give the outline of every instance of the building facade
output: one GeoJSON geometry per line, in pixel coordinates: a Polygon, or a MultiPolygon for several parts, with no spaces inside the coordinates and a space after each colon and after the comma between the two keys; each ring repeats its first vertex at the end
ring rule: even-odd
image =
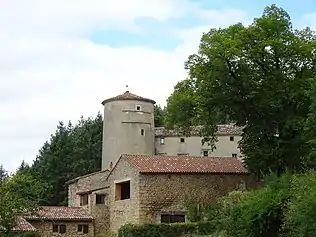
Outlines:
{"type": "Polygon", "coordinates": [[[102,170],[110,169],[114,166],[121,154],[165,155],[213,156],[225,157],[242,158],[242,155],[238,147],[238,143],[241,139],[242,132],[242,128],[232,124],[218,125],[217,138],[215,145],[216,149],[212,150],[208,144],[202,144],[202,138],[199,134],[200,126],[194,128],[190,137],[186,137],[182,136],[175,131],[167,130],[162,127],[155,127],[154,122],[154,107],[155,101],[150,99],[139,96],[126,91],[125,93],[112,98],[107,99],[102,102],[104,109],[103,139],[102,160],[102,170]]]}
{"type": "Polygon", "coordinates": [[[59,235],[68,236],[93,236],[111,231],[115,232],[123,225],[129,223],[167,223],[188,221],[187,212],[184,202],[186,198],[191,198],[200,203],[209,203],[214,201],[233,190],[241,190],[255,188],[257,184],[243,167],[241,156],[238,146],[242,133],[242,129],[231,124],[223,125],[218,125],[216,149],[212,150],[207,144],[202,144],[202,139],[199,135],[199,126],[194,127],[191,137],[184,137],[174,131],[167,130],[163,128],[154,128],[154,107],[155,101],[127,92],[103,101],[104,109],[104,114],[102,156],[102,166],[100,171],[82,176],[66,182],[68,189],[68,207],[44,207],[37,216],[24,217],[30,226],[45,236],[59,235]]]}
{"type": "MultiPolygon", "coordinates": [[[[217,157],[189,156],[185,157],[179,156],[161,156],[157,155],[153,156],[143,155],[122,155],[114,167],[109,173],[105,182],[100,182],[100,188],[86,192],[76,189],[80,186],[75,182],[69,182],[69,190],[79,190],[69,195],[69,204],[77,207],[79,202],[81,207],[86,210],[90,210],[90,214],[95,218],[95,223],[100,223],[95,225],[95,234],[104,233],[108,231],[115,232],[123,225],[129,223],[162,223],[183,222],[187,221],[187,211],[185,205],[186,198],[192,199],[201,204],[206,203],[214,202],[219,198],[235,190],[244,190],[257,187],[257,184],[247,172],[244,168],[240,160],[229,157],[217,157]],[[101,204],[95,202],[98,193],[102,193],[104,198],[101,204]],[[87,200],[85,202],[79,201],[83,199],[87,200]]],[[[83,180],[78,179],[77,182],[85,183],[86,181],[84,177],[83,180]]]]}

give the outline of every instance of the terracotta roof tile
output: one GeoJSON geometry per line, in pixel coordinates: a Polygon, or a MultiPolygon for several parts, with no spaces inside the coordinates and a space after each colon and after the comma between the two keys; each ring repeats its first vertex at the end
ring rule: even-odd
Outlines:
{"type": "MultiPolygon", "coordinates": [[[[17,222],[17,226],[12,229],[14,231],[20,232],[21,231],[36,231],[37,229],[26,220],[22,217],[18,217],[17,222]]],[[[0,225],[0,230],[4,230],[3,229],[0,225]]]]}
{"type": "MultiPolygon", "coordinates": [[[[242,135],[243,129],[243,127],[237,126],[233,124],[223,124],[217,126],[217,130],[216,135],[242,135]]],[[[180,136],[181,134],[174,130],[168,130],[163,127],[156,127],[155,130],[155,135],[158,136],[180,136]]],[[[202,126],[194,126],[191,131],[191,135],[200,136],[200,132],[202,128],[202,126]]]]}
{"type": "Polygon", "coordinates": [[[134,100],[143,101],[155,104],[156,102],[154,100],[146,98],[133,94],[128,91],[126,91],[126,92],[120,95],[107,99],[102,102],[103,106],[106,103],[113,101],[120,100],[134,100]]]}
{"type": "Polygon", "coordinates": [[[91,217],[86,210],[80,207],[76,207],[58,206],[42,206],[36,215],[29,216],[25,216],[26,221],[27,220],[73,220],[90,221],[94,218],[91,217]]]}
{"type": "Polygon", "coordinates": [[[122,155],[122,158],[125,159],[141,173],[247,173],[241,161],[236,158],[228,157],[218,157],[186,156],[163,156],[155,155],[157,156],[135,155],[122,155]]]}

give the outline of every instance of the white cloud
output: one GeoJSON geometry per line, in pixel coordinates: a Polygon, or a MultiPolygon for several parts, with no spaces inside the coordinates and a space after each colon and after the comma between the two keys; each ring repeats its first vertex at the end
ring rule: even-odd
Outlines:
{"type": "Polygon", "coordinates": [[[119,29],[129,31],[142,31],[135,23],[135,19],[142,17],[150,17],[163,21],[176,17],[183,17],[188,13],[195,15],[199,13],[198,5],[190,3],[184,0],[151,0],[149,5],[146,0],[118,0],[114,1],[96,0],[62,0],[49,1],[39,0],[12,0],[1,2],[0,15],[0,106],[1,112],[0,117],[1,141],[0,163],[12,171],[25,159],[29,162],[34,159],[39,149],[54,131],[58,120],[69,120],[76,121],[81,115],[88,116],[94,116],[102,107],[100,103],[104,99],[124,92],[127,83],[131,92],[154,99],[160,104],[164,104],[166,99],[172,91],[174,85],[186,75],[183,67],[188,55],[196,51],[200,38],[201,30],[232,23],[237,19],[241,19],[245,16],[240,12],[215,12],[201,11],[201,17],[208,22],[207,27],[203,26],[187,31],[177,31],[176,37],[180,37],[184,42],[171,52],[143,47],[132,47],[112,48],[106,45],[97,44],[88,39],[92,31],[103,29],[119,29]]]}

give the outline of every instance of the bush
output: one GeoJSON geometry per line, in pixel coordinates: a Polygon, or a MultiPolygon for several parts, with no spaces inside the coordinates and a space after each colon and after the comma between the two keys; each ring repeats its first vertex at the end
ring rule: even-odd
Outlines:
{"type": "Polygon", "coordinates": [[[259,190],[255,190],[242,193],[232,193],[222,200],[224,217],[222,216],[222,221],[221,230],[226,231],[227,235],[236,237],[253,236],[279,236],[281,232],[284,221],[284,210],[286,210],[287,204],[292,194],[290,190],[291,184],[291,175],[285,175],[280,178],[275,177],[271,177],[266,187],[259,190]]]}
{"type": "Polygon", "coordinates": [[[162,224],[127,224],[121,227],[118,232],[118,237],[176,237],[191,236],[194,234],[210,234],[214,232],[214,225],[209,222],[200,222],[194,223],[188,222],[190,223],[184,223],[162,224]]]}
{"type": "Polygon", "coordinates": [[[316,185],[315,187],[316,179],[316,172],[310,172],[305,174],[297,176],[294,176],[292,183],[292,197],[285,212],[284,236],[291,237],[309,237],[316,236],[316,221],[315,223],[316,215],[316,185]]]}

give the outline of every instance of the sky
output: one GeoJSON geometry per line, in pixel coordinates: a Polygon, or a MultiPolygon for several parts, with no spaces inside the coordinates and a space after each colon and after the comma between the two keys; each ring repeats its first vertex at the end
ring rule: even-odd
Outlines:
{"type": "Polygon", "coordinates": [[[193,1],[185,0],[62,0],[0,0],[0,149],[0,163],[8,170],[12,172],[20,165],[23,160],[31,164],[45,141],[55,132],[58,121],[78,121],[81,115],[85,117],[93,116],[102,111],[101,100],[124,93],[128,84],[130,92],[153,99],[160,105],[165,105],[168,97],[172,92],[175,84],[187,76],[184,64],[190,54],[196,53],[202,33],[214,27],[225,27],[238,22],[248,24],[252,22],[253,18],[261,15],[265,6],[275,3],[289,12],[295,27],[301,28],[307,26],[316,29],[316,3],[312,0],[289,1],[285,0],[273,1],[262,0],[258,1],[244,0],[199,0],[193,1]]]}

